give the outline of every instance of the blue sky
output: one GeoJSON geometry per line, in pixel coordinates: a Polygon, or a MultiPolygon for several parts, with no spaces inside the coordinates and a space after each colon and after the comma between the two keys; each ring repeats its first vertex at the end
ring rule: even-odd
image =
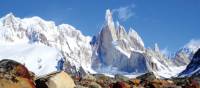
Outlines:
{"type": "Polygon", "coordinates": [[[200,0],[0,0],[0,16],[3,16],[11,12],[18,17],[24,17],[39,16],[46,20],[50,20],[55,21],[57,25],[63,23],[71,24],[72,25],[83,32],[83,34],[91,36],[98,33],[104,21],[105,10],[109,8],[113,11],[114,21],[119,21],[123,25],[124,25],[127,30],[131,27],[135,29],[140,35],[143,39],[146,47],[152,46],[157,42],[162,49],[166,48],[171,51],[175,51],[184,45],[192,39],[200,39],[200,0]]]}

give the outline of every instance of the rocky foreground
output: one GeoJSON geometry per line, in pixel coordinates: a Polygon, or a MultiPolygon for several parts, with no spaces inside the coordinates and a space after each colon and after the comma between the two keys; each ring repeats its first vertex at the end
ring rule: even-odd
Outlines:
{"type": "Polygon", "coordinates": [[[63,71],[59,72],[57,72],[44,76],[40,77],[36,77],[33,72],[28,71],[26,67],[23,65],[17,62],[10,60],[5,59],[1,61],[0,62],[0,88],[200,88],[200,77],[182,78],[162,79],[157,79],[155,75],[152,73],[147,73],[136,78],[131,79],[121,75],[117,75],[113,78],[106,76],[102,74],[96,74],[92,75],[88,74],[82,77],[71,75],[63,71]]]}

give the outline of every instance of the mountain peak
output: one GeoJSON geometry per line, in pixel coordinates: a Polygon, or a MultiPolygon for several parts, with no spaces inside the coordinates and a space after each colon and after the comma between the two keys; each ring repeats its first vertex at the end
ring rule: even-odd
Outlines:
{"type": "Polygon", "coordinates": [[[136,31],[132,28],[130,28],[128,34],[130,37],[136,39],[140,44],[140,46],[141,44],[143,48],[144,47],[144,43],[142,39],[136,31]]]}
{"type": "Polygon", "coordinates": [[[116,27],[117,31],[116,34],[118,38],[118,40],[125,39],[127,37],[127,33],[124,27],[117,22],[117,26],[116,27]]]}
{"type": "Polygon", "coordinates": [[[116,34],[115,24],[114,23],[112,18],[112,14],[110,10],[108,9],[107,8],[105,15],[105,23],[102,29],[101,33],[105,34],[107,37],[107,35],[111,37],[112,40],[116,40],[117,39],[116,34]]]}
{"type": "Polygon", "coordinates": [[[9,13],[4,17],[15,17],[13,13],[11,12],[9,13]]]}
{"type": "Polygon", "coordinates": [[[105,18],[107,24],[110,25],[108,24],[113,24],[114,25],[113,21],[112,14],[110,10],[111,9],[107,9],[106,11],[105,18]]]}
{"type": "Polygon", "coordinates": [[[105,19],[108,20],[112,20],[112,14],[109,8],[108,10],[107,8],[106,13],[105,19]]]}
{"type": "Polygon", "coordinates": [[[190,42],[186,44],[183,48],[188,49],[191,51],[189,52],[195,53],[200,47],[200,40],[197,40],[193,39],[189,41],[190,42]]]}
{"type": "Polygon", "coordinates": [[[12,12],[10,12],[10,13],[6,15],[1,19],[6,20],[12,19],[10,20],[12,20],[16,18],[12,12]]]}
{"type": "Polygon", "coordinates": [[[160,51],[159,47],[157,43],[155,43],[154,50],[154,51],[159,52],[160,52],[160,51]]]}

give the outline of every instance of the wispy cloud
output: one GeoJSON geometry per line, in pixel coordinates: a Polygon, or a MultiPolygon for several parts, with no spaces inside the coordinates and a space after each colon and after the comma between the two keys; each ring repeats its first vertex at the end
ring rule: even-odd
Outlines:
{"type": "Polygon", "coordinates": [[[135,16],[135,14],[133,10],[135,7],[135,6],[133,3],[132,5],[118,8],[119,9],[114,9],[112,10],[113,14],[116,14],[118,16],[119,20],[125,21],[133,16],[135,16]]]}

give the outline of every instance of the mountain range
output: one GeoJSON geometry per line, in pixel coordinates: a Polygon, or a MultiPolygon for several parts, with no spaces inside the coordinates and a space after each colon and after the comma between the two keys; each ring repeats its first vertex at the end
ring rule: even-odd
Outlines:
{"type": "MultiPolygon", "coordinates": [[[[198,56],[194,53],[200,48],[200,44],[188,44],[176,52],[175,56],[169,57],[161,52],[157,43],[154,48],[146,48],[144,43],[142,39],[136,31],[131,27],[128,32],[119,22],[114,22],[113,20],[111,11],[108,8],[105,15],[105,21],[101,30],[101,31],[94,36],[86,36],[82,34],[79,30],[72,26],[68,24],[55,25],[54,21],[46,21],[41,18],[36,16],[28,18],[19,18],[10,13],[0,19],[0,60],[5,59],[11,59],[19,62],[25,65],[30,71],[34,72],[37,76],[41,76],[50,73],[54,71],[65,70],[69,72],[73,72],[81,69],[86,73],[101,73],[109,75],[121,74],[131,76],[142,74],[149,72],[153,72],[157,77],[161,77],[168,78],[180,75],[179,73],[184,70],[187,65],[186,70],[191,68],[190,64],[194,64],[195,58],[198,56]]],[[[188,73],[187,71],[184,71],[183,74],[188,73]]],[[[196,74],[195,72],[190,74],[196,74]]]]}

